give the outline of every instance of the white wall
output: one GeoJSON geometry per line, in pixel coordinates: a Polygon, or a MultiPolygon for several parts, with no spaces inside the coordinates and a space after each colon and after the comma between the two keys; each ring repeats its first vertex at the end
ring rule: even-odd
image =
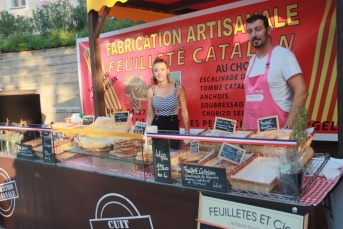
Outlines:
{"type": "MultiPolygon", "coordinates": [[[[14,0],[0,0],[1,4],[0,5],[0,12],[4,10],[14,14],[15,15],[20,15],[30,17],[32,16],[32,10],[35,10],[37,7],[38,6],[42,4],[39,2],[43,0],[26,0],[26,6],[24,7],[16,8],[12,8],[12,3],[10,3],[14,0]]],[[[69,3],[75,6],[78,4],[77,0],[69,0],[69,3]]],[[[56,0],[45,0],[47,1],[54,2],[58,0],[56,0]]],[[[20,1],[22,0],[17,0],[20,1]]]]}

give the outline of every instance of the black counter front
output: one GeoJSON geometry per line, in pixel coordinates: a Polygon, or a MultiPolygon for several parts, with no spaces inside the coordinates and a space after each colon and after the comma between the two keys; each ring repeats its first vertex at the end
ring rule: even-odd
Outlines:
{"type": "MultiPolygon", "coordinates": [[[[67,123],[58,123],[54,129],[43,126],[31,127],[3,126],[0,156],[0,225],[6,228],[135,228],[143,229],[148,228],[198,228],[198,221],[205,218],[199,212],[204,194],[219,199],[225,208],[234,202],[246,209],[254,207],[294,214],[294,208],[297,212],[308,214],[308,228],[327,228],[324,206],[320,203],[339,180],[327,181],[314,175],[306,177],[302,196],[287,197],[277,192],[264,193],[243,189],[238,190],[232,185],[227,184],[227,170],[219,167],[188,166],[186,171],[184,160],[194,157],[184,157],[188,151],[182,148],[169,156],[163,153],[153,153],[147,137],[159,139],[172,138],[181,139],[182,146],[186,147],[185,140],[199,141],[199,154],[194,156],[207,156],[206,161],[216,161],[216,152],[223,142],[253,146],[249,144],[258,140],[245,138],[246,131],[237,132],[237,137],[169,135],[158,134],[145,136],[119,132],[105,132],[90,130],[79,125],[67,123]],[[94,144],[89,145],[83,137],[90,134],[108,137],[100,138],[111,142],[113,149],[105,151],[94,148],[94,144]],[[213,181],[212,188],[205,188],[198,184],[186,184],[185,173],[190,180],[198,168],[206,171],[206,179],[201,178],[200,185],[207,181],[213,181]],[[41,131],[43,136],[24,143],[12,138],[30,131],[41,131]],[[164,175],[172,174],[168,181],[156,179],[156,175],[161,169],[164,175]],[[182,177],[179,171],[176,175],[172,165],[181,163],[182,177]],[[164,160],[157,166],[156,159],[164,160]]],[[[328,159],[327,155],[315,154],[307,167],[320,171],[328,159]],[[318,161],[319,165],[311,162],[318,161]]],[[[255,150],[264,150],[266,144],[270,148],[279,145],[294,145],[296,141],[264,140],[263,145],[256,145],[255,150]]],[[[241,224],[246,227],[265,228],[257,223],[249,224],[243,220],[241,224]]],[[[233,222],[226,219],[222,226],[233,222]]],[[[258,154],[254,154],[249,157],[254,159],[258,154]]],[[[121,128],[127,124],[115,126],[121,128]]],[[[302,224],[295,228],[304,228],[302,224]]],[[[212,224],[217,219],[210,219],[212,224]]]]}
{"type": "MultiPolygon", "coordinates": [[[[0,204],[2,216],[0,225],[7,229],[16,228],[97,228],[105,221],[106,228],[126,228],[125,220],[137,219],[142,227],[167,229],[183,228],[188,229],[197,228],[199,194],[198,190],[173,185],[159,184],[150,180],[126,178],[73,169],[28,161],[9,158],[1,158],[0,163],[1,172],[0,185],[12,183],[11,187],[2,186],[2,195],[0,204]]],[[[327,227],[324,208],[321,204],[317,206],[298,206],[294,204],[288,204],[245,197],[235,196],[224,193],[211,193],[225,199],[270,208],[277,208],[289,212],[295,205],[299,211],[309,212],[309,228],[313,229],[318,228],[322,229],[327,227]]]]}

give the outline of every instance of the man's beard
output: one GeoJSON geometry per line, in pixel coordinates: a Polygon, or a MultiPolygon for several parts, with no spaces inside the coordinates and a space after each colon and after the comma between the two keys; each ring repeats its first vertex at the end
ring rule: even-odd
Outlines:
{"type": "Polygon", "coordinates": [[[254,43],[255,40],[260,40],[262,39],[255,38],[252,42],[253,47],[257,49],[258,49],[264,46],[266,42],[262,42],[257,44],[254,43]]]}
{"type": "Polygon", "coordinates": [[[268,36],[267,32],[266,31],[265,37],[266,39],[264,41],[260,38],[254,37],[251,43],[252,43],[253,47],[257,49],[264,47],[267,42],[268,36]],[[261,43],[255,45],[254,42],[256,40],[262,41],[261,42],[261,43]]]}

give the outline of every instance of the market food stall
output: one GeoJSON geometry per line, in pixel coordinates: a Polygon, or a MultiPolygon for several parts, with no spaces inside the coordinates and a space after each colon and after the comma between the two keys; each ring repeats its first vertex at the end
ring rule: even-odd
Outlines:
{"type": "MultiPolygon", "coordinates": [[[[207,214],[206,206],[214,201],[218,208],[222,205],[253,212],[254,217],[265,216],[276,222],[294,219],[298,226],[293,228],[326,228],[325,208],[322,204],[323,200],[339,181],[339,177],[329,180],[319,174],[329,159],[329,154],[313,153],[306,167],[304,180],[301,191],[296,194],[284,194],[276,183],[268,181],[270,175],[277,179],[274,174],[259,174],[259,182],[248,182],[249,175],[242,180],[233,177],[237,172],[242,171],[257,158],[265,158],[255,151],[248,150],[240,165],[218,159],[218,154],[226,157],[230,154],[228,148],[222,149],[223,145],[247,146],[268,151],[277,147],[295,146],[295,142],[291,140],[265,139],[257,138],[243,131],[238,131],[234,134],[208,130],[195,135],[160,133],[143,133],[133,127],[132,133],[125,132],[130,128],[126,122],[109,125],[114,119],[105,118],[105,122],[96,121],[92,124],[86,125],[82,123],[56,123],[51,126],[42,126],[32,127],[5,125],[0,125],[2,143],[0,164],[1,170],[1,212],[4,217],[1,224],[7,228],[33,227],[66,228],[86,228],[91,224],[91,228],[101,228],[112,223],[126,222],[135,225],[135,219],[139,221],[140,228],[195,228],[201,225],[211,225],[217,222],[217,227],[222,219],[218,216],[207,214]],[[31,131],[40,131],[41,137],[27,142],[9,141],[8,136],[19,135],[31,131]],[[180,140],[182,144],[180,150],[169,150],[169,139],[180,140]],[[190,143],[198,142],[198,154],[191,153],[190,143]],[[152,147],[162,147],[155,154],[151,152],[152,147]],[[153,146],[155,140],[166,143],[159,146],[153,146]],[[132,210],[124,211],[121,206],[132,210]],[[283,214],[284,218],[274,217],[283,214]]],[[[255,220],[251,222],[231,217],[230,224],[248,225],[262,228],[263,224],[255,220]]],[[[274,170],[272,160],[264,160],[257,163],[262,171],[266,166],[269,171],[274,170]]],[[[251,176],[258,173],[250,172],[251,176]]]]}
{"type": "MultiPolygon", "coordinates": [[[[214,114],[205,119],[198,118],[194,121],[195,125],[201,120],[202,130],[192,129],[193,135],[177,135],[162,133],[142,133],[140,129],[135,133],[127,133],[130,123],[115,130],[93,128],[92,120],[79,123],[58,123],[54,126],[23,127],[2,125],[0,129],[17,133],[34,131],[42,133],[39,139],[28,142],[21,142],[2,140],[0,165],[1,171],[1,225],[7,228],[124,228],[128,225],[138,225],[142,228],[221,228],[225,220],[233,228],[247,227],[256,228],[288,228],[291,223],[298,222],[296,228],[327,228],[323,201],[341,182],[339,176],[328,180],[322,172],[331,157],[325,152],[314,152],[307,164],[304,182],[298,194],[284,195],[274,177],[264,177],[261,182],[240,179],[239,173],[257,162],[258,166],[267,165],[267,172],[274,168],[272,160],[256,161],[261,159],[259,152],[266,150],[275,151],[277,147],[296,146],[293,140],[274,139],[263,139],[255,134],[237,129],[236,137],[230,134],[222,136],[204,124],[214,123],[214,114]],[[198,142],[199,155],[193,156],[187,142],[177,151],[164,148],[169,155],[151,155],[149,138],[163,142],[159,147],[165,147],[170,139],[175,140],[198,142]],[[247,152],[238,154],[238,159],[229,153],[241,146],[247,152]],[[200,179],[195,182],[193,178],[199,175],[193,171],[205,171],[206,180],[200,179]],[[231,161],[217,160],[230,157],[231,161]],[[148,147],[148,152],[144,152],[143,147],[148,147]],[[213,209],[208,205],[216,205],[213,209]],[[275,217],[283,214],[283,218],[275,217]]],[[[108,90],[111,94],[107,97],[103,95],[103,72],[99,50],[100,46],[100,32],[106,16],[99,20],[98,15],[91,13],[89,17],[92,30],[90,34],[88,56],[86,47],[81,55],[89,58],[85,68],[91,67],[93,86],[95,94],[94,100],[87,104],[94,105],[95,116],[99,116],[104,112],[114,116],[116,112],[141,103],[140,97],[129,93],[132,88],[141,88],[145,78],[128,76],[121,76],[118,72],[108,75],[110,81],[104,83],[114,83],[113,77],[123,81],[124,91],[131,95],[130,101],[124,100],[119,90],[108,90]],[[113,107],[107,107],[106,101],[113,101],[113,107]]],[[[330,13],[343,9],[338,7],[329,6],[330,13]]],[[[145,115],[133,109],[137,118],[145,115]]],[[[341,53],[337,52],[338,63],[342,62],[339,57],[341,53]]],[[[174,21],[175,24],[181,25],[180,21],[174,21]]],[[[197,109],[192,109],[196,112],[204,114],[197,109]]],[[[127,37],[125,30],[121,36],[127,37]]],[[[133,120],[135,124],[143,120],[133,120]]],[[[144,32],[144,28],[140,28],[140,32],[144,32]]],[[[202,24],[197,21],[194,25],[202,24]]]]}

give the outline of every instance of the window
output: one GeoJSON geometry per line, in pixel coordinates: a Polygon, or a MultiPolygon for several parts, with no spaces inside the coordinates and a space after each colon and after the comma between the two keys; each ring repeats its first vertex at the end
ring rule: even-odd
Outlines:
{"type": "Polygon", "coordinates": [[[25,7],[26,5],[26,0],[11,0],[12,5],[10,6],[13,8],[18,8],[25,7]]]}

